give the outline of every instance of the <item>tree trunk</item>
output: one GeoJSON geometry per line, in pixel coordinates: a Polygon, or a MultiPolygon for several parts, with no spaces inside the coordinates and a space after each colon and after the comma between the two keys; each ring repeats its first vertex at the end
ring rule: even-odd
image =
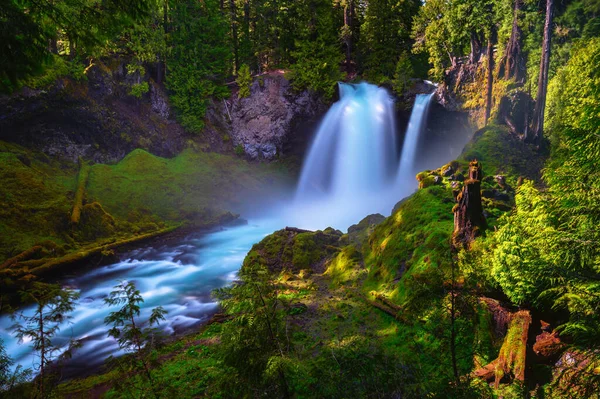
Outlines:
{"type": "Polygon", "coordinates": [[[456,311],[455,276],[455,264],[454,259],[452,259],[451,268],[451,283],[452,285],[450,294],[451,296],[451,310],[450,308],[451,316],[451,342],[450,340],[451,358],[454,378],[457,385],[460,381],[457,363],[456,348],[456,311]]]}
{"type": "MultiPolygon", "coordinates": [[[[166,58],[166,51],[165,54],[162,54],[162,60],[159,54],[159,63],[158,61],[159,66],[157,69],[157,83],[161,83],[163,76],[166,80],[167,69],[166,58]],[[163,68],[160,68],[162,64],[163,68]]],[[[165,43],[166,41],[167,34],[169,30],[168,19],[168,0],[164,0],[163,7],[163,33],[165,37],[165,43]]]]}
{"type": "Polygon", "coordinates": [[[475,32],[471,32],[470,37],[470,42],[471,50],[469,58],[470,63],[474,64],[478,62],[480,57],[481,51],[481,43],[477,37],[476,33],[475,32]]]}
{"type": "Polygon", "coordinates": [[[493,78],[494,61],[493,48],[493,27],[488,36],[487,53],[487,94],[486,99],[485,118],[485,122],[486,126],[490,117],[492,105],[493,78]]]}
{"type": "Polygon", "coordinates": [[[39,378],[40,378],[39,386],[40,392],[40,397],[44,399],[44,385],[45,371],[46,355],[46,351],[44,333],[43,305],[38,305],[39,318],[39,322],[38,329],[39,327],[40,345],[40,374],[39,378]]]}
{"type": "Polygon", "coordinates": [[[553,0],[547,0],[546,7],[546,18],[544,30],[544,36],[538,83],[538,89],[533,117],[532,127],[525,138],[529,142],[540,144],[543,134],[544,120],[548,79],[551,48],[551,37],[552,15],[553,0]]]}
{"type": "Polygon", "coordinates": [[[234,56],[234,62],[235,74],[237,74],[239,69],[239,54],[238,49],[239,45],[238,38],[236,9],[235,0],[229,0],[230,8],[231,27],[233,44],[234,56]]]}
{"type": "Polygon", "coordinates": [[[521,43],[522,32],[518,22],[521,3],[522,0],[515,0],[514,9],[512,29],[508,44],[507,44],[501,65],[500,76],[504,76],[506,80],[513,78],[517,82],[523,82],[525,78],[525,74],[526,70],[522,52],[521,43]]]}

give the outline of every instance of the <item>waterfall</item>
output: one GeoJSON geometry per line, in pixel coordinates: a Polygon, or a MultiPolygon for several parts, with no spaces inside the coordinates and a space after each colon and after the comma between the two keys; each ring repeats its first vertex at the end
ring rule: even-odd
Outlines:
{"type": "Polygon", "coordinates": [[[339,83],[340,100],[333,104],[320,125],[304,162],[293,205],[289,209],[291,223],[304,228],[323,228],[329,226],[345,228],[371,213],[388,214],[395,203],[416,188],[413,170],[419,136],[432,95],[418,95],[412,112],[399,166],[394,103],[392,96],[384,89],[368,83],[352,84],[339,83]],[[399,179],[399,175],[404,177],[410,175],[410,179],[399,179]]]}
{"type": "Polygon", "coordinates": [[[404,142],[397,177],[399,185],[410,185],[411,182],[414,183],[414,176],[416,172],[415,167],[415,159],[418,148],[419,138],[424,126],[427,116],[429,106],[433,97],[433,94],[417,94],[409,122],[404,142]]]}

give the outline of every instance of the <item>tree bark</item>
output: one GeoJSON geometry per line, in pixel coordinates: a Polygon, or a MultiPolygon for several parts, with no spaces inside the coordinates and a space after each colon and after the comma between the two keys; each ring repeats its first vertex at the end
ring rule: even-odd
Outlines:
{"type": "Polygon", "coordinates": [[[472,64],[477,63],[479,60],[481,53],[481,43],[475,32],[471,32],[470,37],[470,44],[471,50],[469,59],[472,64]]]}
{"type": "Polygon", "coordinates": [[[488,36],[487,53],[487,94],[486,99],[485,118],[485,122],[486,126],[490,117],[492,105],[493,78],[494,63],[493,46],[494,34],[493,27],[488,36]]]}
{"type": "Polygon", "coordinates": [[[514,9],[512,29],[508,44],[507,44],[501,65],[500,76],[504,76],[506,80],[513,78],[517,82],[523,82],[525,78],[525,64],[522,53],[521,42],[522,32],[518,23],[521,4],[521,0],[515,0],[514,9]]]}
{"type": "Polygon", "coordinates": [[[234,56],[234,62],[235,74],[237,74],[239,67],[239,52],[238,50],[239,46],[237,26],[236,7],[234,0],[229,0],[230,7],[230,11],[231,27],[233,44],[234,56]]]}
{"type": "Polygon", "coordinates": [[[543,135],[544,117],[548,80],[549,68],[551,49],[551,33],[553,0],[547,0],[546,5],[546,19],[544,29],[544,36],[538,81],[538,88],[532,123],[532,127],[529,131],[527,136],[525,136],[526,141],[538,144],[540,143],[543,135]]]}

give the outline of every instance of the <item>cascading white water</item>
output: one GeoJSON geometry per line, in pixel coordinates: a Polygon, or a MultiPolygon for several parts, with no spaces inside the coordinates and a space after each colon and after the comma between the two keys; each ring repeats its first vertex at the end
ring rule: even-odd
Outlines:
{"type": "Polygon", "coordinates": [[[424,128],[424,121],[426,121],[428,110],[433,94],[417,94],[406,133],[403,147],[400,159],[400,163],[397,176],[399,184],[404,185],[410,182],[414,181],[416,152],[417,152],[420,134],[424,128]]]}
{"type": "Polygon", "coordinates": [[[386,91],[370,84],[364,83],[354,85],[340,83],[340,100],[332,106],[319,128],[304,164],[297,190],[297,200],[319,199],[324,195],[339,199],[343,202],[347,195],[364,195],[383,188],[395,174],[395,165],[397,161],[396,142],[396,134],[392,116],[394,104],[393,100],[386,91]]]}
{"type": "Polygon", "coordinates": [[[354,85],[340,83],[340,100],[330,108],[318,130],[303,167],[292,210],[294,224],[307,228],[322,228],[328,225],[344,229],[368,214],[376,212],[388,214],[395,203],[416,188],[413,170],[419,137],[432,95],[417,95],[404,143],[399,167],[398,162],[397,137],[393,99],[385,89],[366,83],[354,85]]]}

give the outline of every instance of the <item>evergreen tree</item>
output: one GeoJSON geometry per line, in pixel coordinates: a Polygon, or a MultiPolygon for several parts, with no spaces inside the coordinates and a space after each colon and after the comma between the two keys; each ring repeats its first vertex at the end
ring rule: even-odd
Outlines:
{"type": "Polygon", "coordinates": [[[381,83],[392,78],[395,72],[398,59],[402,53],[410,49],[412,44],[410,38],[413,18],[419,10],[420,1],[414,0],[403,1],[395,0],[373,0],[368,2],[363,23],[360,30],[361,62],[361,70],[370,81],[381,83]]]}
{"type": "Polygon", "coordinates": [[[223,85],[227,73],[231,71],[231,55],[228,39],[229,28],[216,0],[206,0],[202,2],[190,0],[178,0],[171,3],[172,28],[169,44],[171,48],[171,53],[167,63],[167,77],[166,84],[171,93],[170,99],[177,113],[178,119],[185,128],[193,132],[200,132],[204,126],[204,118],[208,99],[213,96],[224,96],[230,93],[223,85]]]}
{"type": "Polygon", "coordinates": [[[108,306],[121,306],[118,310],[110,313],[104,320],[105,324],[112,326],[108,332],[108,335],[116,339],[120,348],[133,354],[134,362],[131,364],[135,370],[139,365],[142,368],[155,396],[157,397],[157,388],[155,384],[147,357],[148,352],[152,346],[148,344],[154,336],[155,332],[152,326],[157,325],[165,318],[166,311],[162,307],[158,307],[153,309],[147,323],[149,327],[142,328],[142,323],[137,319],[140,315],[140,308],[139,304],[144,301],[140,293],[133,282],[129,282],[123,281],[113,288],[115,288],[104,301],[108,306]]]}
{"type": "Polygon", "coordinates": [[[37,389],[40,396],[44,397],[48,395],[46,388],[48,377],[47,368],[50,363],[55,360],[55,353],[61,349],[53,342],[53,338],[60,329],[62,324],[69,319],[68,313],[72,311],[79,294],[73,291],[63,289],[59,286],[35,282],[30,288],[20,294],[23,303],[34,303],[34,311],[32,315],[28,316],[21,312],[12,316],[16,321],[20,319],[21,323],[17,322],[13,328],[16,336],[21,342],[26,338],[31,340],[31,345],[39,357],[39,362],[36,370],[39,374],[37,389]]]}
{"type": "Polygon", "coordinates": [[[267,269],[257,263],[245,262],[239,274],[240,282],[230,287],[216,290],[214,294],[223,308],[233,319],[223,326],[221,338],[221,351],[225,364],[236,370],[238,376],[250,386],[254,385],[259,381],[266,381],[265,387],[271,395],[288,397],[289,393],[285,370],[289,345],[285,333],[285,313],[279,295],[279,288],[267,269]]]}

